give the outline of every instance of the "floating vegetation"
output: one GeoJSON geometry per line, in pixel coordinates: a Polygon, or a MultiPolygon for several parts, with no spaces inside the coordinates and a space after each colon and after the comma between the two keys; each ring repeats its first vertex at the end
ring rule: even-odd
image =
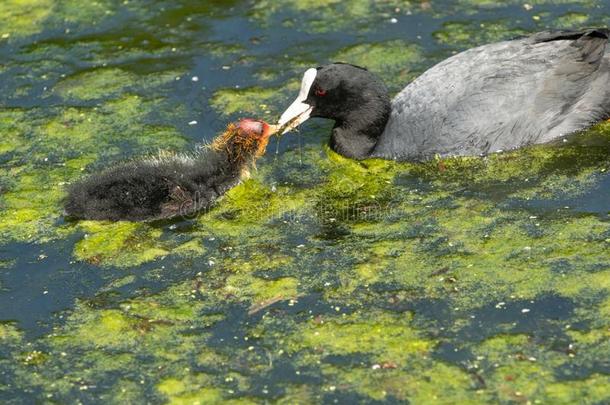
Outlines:
{"type": "Polygon", "coordinates": [[[416,72],[423,59],[421,52],[418,46],[399,40],[384,43],[356,45],[343,50],[334,57],[334,61],[351,63],[356,65],[365,67],[381,77],[392,92],[399,92],[404,86],[404,85],[416,77],[415,70],[416,72]]]}
{"type": "Polygon", "coordinates": [[[384,22],[390,24],[390,18],[401,15],[401,9],[407,11],[418,7],[419,1],[405,1],[393,0],[381,2],[377,2],[370,0],[350,0],[346,1],[332,0],[308,0],[304,1],[290,0],[280,3],[265,0],[257,2],[252,12],[253,18],[269,25],[276,15],[281,15],[287,9],[292,11],[292,16],[281,20],[283,26],[311,32],[320,33],[344,29],[349,27],[364,31],[369,31],[377,24],[384,22]]]}
{"type": "Polygon", "coordinates": [[[51,12],[52,4],[52,0],[8,0],[1,3],[0,8],[0,26],[2,26],[1,38],[8,41],[11,37],[29,35],[39,32],[41,22],[45,20],[51,12]]]}
{"type": "Polygon", "coordinates": [[[298,81],[294,81],[281,88],[260,88],[256,87],[241,89],[222,89],[217,91],[209,102],[219,113],[224,115],[235,114],[246,115],[250,114],[259,117],[264,117],[264,119],[271,120],[279,115],[283,107],[288,101],[292,93],[299,88],[300,84],[298,81]]]}
{"type": "Polygon", "coordinates": [[[5,0],[0,7],[0,308],[0,402],[15,403],[278,403],[608,403],[610,399],[610,194],[610,124],[603,123],[566,141],[483,157],[435,159],[419,164],[375,160],[351,161],[324,147],[330,126],[310,121],[302,128],[305,144],[299,148],[294,137],[283,137],[279,154],[262,157],[248,179],[228,192],[216,206],[196,216],[157,223],[66,222],[62,210],[66,187],[83,176],[122,161],[162,149],[180,153],[210,139],[232,119],[248,116],[273,122],[294,96],[305,68],[336,59],[365,66],[380,74],[394,92],[442,54],[550,26],[565,28],[610,22],[610,7],[601,1],[500,1],[480,0],[430,1],[334,1],[238,2],[155,1],[153,6],[141,2],[5,0]]]}
{"type": "Polygon", "coordinates": [[[470,47],[474,44],[481,45],[488,43],[511,39],[526,34],[525,30],[518,28],[511,28],[512,22],[507,20],[502,21],[497,21],[481,23],[471,22],[445,22],[442,29],[434,33],[435,39],[440,43],[460,48],[465,48],[470,47]]]}

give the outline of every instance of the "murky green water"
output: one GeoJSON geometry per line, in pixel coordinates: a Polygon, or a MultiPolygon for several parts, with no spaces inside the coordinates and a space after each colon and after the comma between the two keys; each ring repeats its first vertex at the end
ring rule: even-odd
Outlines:
{"type": "Polygon", "coordinates": [[[324,145],[332,123],[310,120],[300,132],[271,145],[253,178],[232,191],[214,210],[196,219],[156,224],[65,222],[61,215],[65,186],[81,176],[124,159],[164,149],[186,151],[214,137],[228,122],[245,115],[273,121],[294,95],[303,70],[335,59],[361,64],[380,74],[394,92],[437,61],[468,47],[550,27],[610,25],[610,5],[601,0],[530,1],[531,9],[519,1],[463,0],[444,1],[290,0],[285,1],[1,0],[0,15],[0,402],[9,403],[268,403],[610,403],[610,124],[601,125],[565,144],[533,148],[488,158],[435,161],[417,165],[375,161],[353,162],[333,154],[324,145]]]}

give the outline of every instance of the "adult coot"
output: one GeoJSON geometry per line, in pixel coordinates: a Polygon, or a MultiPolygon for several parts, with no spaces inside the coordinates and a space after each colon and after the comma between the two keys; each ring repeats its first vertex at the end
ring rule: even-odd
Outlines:
{"type": "Polygon", "coordinates": [[[338,63],[307,70],[304,76],[299,96],[280,118],[279,125],[288,131],[311,117],[321,117],[335,120],[330,143],[333,150],[347,157],[358,159],[373,157],[402,160],[423,160],[436,155],[478,155],[521,147],[530,144],[547,142],[585,128],[608,117],[610,112],[610,55],[605,52],[609,32],[603,28],[579,31],[549,31],[514,40],[485,45],[462,52],[434,66],[406,87],[391,102],[386,88],[378,77],[361,67],[338,63]]]}
{"type": "Polygon", "coordinates": [[[243,120],[236,125],[230,124],[225,132],[200,152],[189,155],[162,154],[158,157],[136,160],[115,166],[77,182],[70,187],[65,204],[66,216],[76,219],[113,220],[129,220],[133,221],[165,219],[181,215],[189,215],[212,206],[215,201],[247,175],[255,160],[264,153],[269,137],[273,132],[273,128],[261,121],[243,120]]]}

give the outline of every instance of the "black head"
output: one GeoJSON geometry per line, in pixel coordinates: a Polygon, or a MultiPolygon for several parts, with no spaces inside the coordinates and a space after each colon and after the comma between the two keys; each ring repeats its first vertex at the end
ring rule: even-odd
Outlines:
{"type": "Polygon", "coordinates": [[[387,89],[379,78],[364,68],[348,64],[336,63],[312,69],[308,69],[304,76],[299,96],[280,118],[280,125],[286,126],[285,132],[292,129],[312,116],[336,120],[331,139],[331,147],[336,151],[348,157],[360,159],[368,157],[374,148],[377,139],[382,133],[389,118],[391,107],[387,89]]]}

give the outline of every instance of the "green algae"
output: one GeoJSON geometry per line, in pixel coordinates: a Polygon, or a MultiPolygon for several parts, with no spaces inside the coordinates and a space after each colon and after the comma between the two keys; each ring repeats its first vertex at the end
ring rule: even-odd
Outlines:
{"type": "Polygon", "coordinates": [[[470,157],[442,159],[438,158],[414,167],[414,172],[429,179],[436,179],[449,182],[482,186],[486,183],[495,184],[527,179],[527,181],[520,181],[520,188],[527,188],[540,185],[541,181],[536,181],[536,176],[546,181],[566,175],[584,174],[586,176],[593,170],[598,172],[606,169],[608,165],[606,155],[610,137],[610,126],[606,123],[602,123],[587,131],[583,131],[573,136],[562,145],[558,141],[551,146],[545,145],[532,146],[511,152],[492,154],[483,159],[470,157]]]}
{"type": "MultiPolygon", "coordinates": [[[[161,245],[162,255],[185,253],[203,258],[202,274],[158,294],[130,299],[114,310],[81,305],[63,329],[55,331],[51,351],[43,351],[47,379],[60,369],[55,353],[91,351],[85,359],[99,366],[89,376],[132,367],[136,359],[120,353],[139,347],[151,369],[170,360],[177,365],[157,376],[146,374],[160,397],[172,403],[244,401],[261,402],[248,396],[259,375],[273,371],[271,364],[291,362],[300,372],[323,376],[325,384],[320,387],[291,382],[278,398],[320,399],[353,391],[367,400],[447,401],[457,398],[464,402],[568,400],[582,394],[603,402],[607,377],[597,372],[580,379],[559,379],[552,370],[573,364],[572,357],[532,340],[529,333],[511,334],[518,317],[541,319],[535,303],[552,293],[579,306],[585,318],[602,320],[607,301],[591,307],[588,303],[609,292],[608,269],[589,270],[592,263],[607,263],[607,223],[598,217],[537,216],[520,209],[506,209],[487,199],[485,192],[478,197],[464,196],[464,187],[484,191],[486,185],[528,178],[537,180],[523,184],[535,194],[548,195],[546,180],[575,170],[585,172],[608,164],[603,158],[589,160],[580,167],[552,164],[561,156],[591,155],[591,150],[579,144],[533,148],[485,159],[445,159],[417,165],[380,161],[355,162],[328,151],[321,155],[310,146],[302,155],[304,163],[318,166],[315,189],[292,186],[290,174],[273,190],[266,184],[275,174],[266,168],[230,192],[216,208],[197,219],[191,241],[159,245],[160,231],[147,225],[129,224],[80,223],[80,227],[93,235],[78,242],[76,252],[90,241],[103,255],[100,265],[136,265],[147,250],[161,245]],[[222,309],[234,306],[247,318],[245,346],[238,349],[211,344],[210,333],[222,333],[227,316],[222,309]],[[461,337],[450,337],[425,322],[419,310],[391,309],[419,298],[446,303],[453,315],[439,315],[438,323],[448,316],[446,328],[461,337]],[[483,304],[502,312],[505,306],[516,305],[517,316],[504,323],[492,324],[481,337],[469,337],[468,327],[475,325],[483,304]],[[287,212],[293,212],[296,218],[316,218],[307,225],[296,225],[308,235],[296,262],[283,234],[291,228],[276,223],[287,212]],[[435,359],[439,346],[457,344],[473,353],[471,369],[435,359]],[[320,294],[324,308],[302,318],[299,305],[312,294],[320,294]],[[227,367],[239,367],[241,361],[252,371],[242,371],[243,384],[240,389],[226,373],[227,367]],[[555,262],[574,263],[567,274],[557,273],[555,262]],[[215,373],[190,371],[193,359],[215,373]],[[330,237],[323,229],[330,227],[346,229],[344,233],[330,237]],[[535,153],[538,164],[522,164],[535,153]],[[320,256],[333,253],[332,265],[320,256]],[[197,325],[201,332],[185,333],[197,325]],[[382,286],[392,285],[387,294],[382,286]],[[314,277],[308,267],[317,268],[314,277]]],[[[604,356],[607,331],[568,331],[585,364],[587,356],[604,356]]],[[[564,192],[577,195],[596,184],[592,179],[564,192]]],[[[72,391],[73,382],[52,391],[64,398],[72,391]]],[[[573,314],[555,322],[562,331],[573,321],[573,314]]],[[[283,165],[288,168],[298,152],[287,152],[283,165]]],[[[603,126],[593,130],[604,140],[603,126]]],[[[113,388],[126,384],[117,380],[113,388]]]]}
{"type": "Polygon", "coordinates": [[[440,43],[461,49],[491,42],[510,39],[524,35],[532,31],[528,26],[533,23],[539,31],[550,28],[557,29],[580,29],[584,26],[603,25],[603,16],[601,19],[595,18],[595,24],[591,24],[592,19],[587,10],[600,6],[599,1],[545,0],[524,2],[514,1],[470,0],[460,0],[450,3],[449,7],[438,7],[433,2],[431,9],[434,14],[439,17],[447,17],[451,20],[443,23],[443,28],[432,35],[440,43]],[[528,13],[524,16],[520,16],[516,18],[501,19],[485,17],[477,19],[472,19],[472,15],[482,15],[490,9],[499,14],[503,8],[522,6],[528,13]],[[553,6],[568,5],[572,6],[569,12],[561,14],[549,11],[549,5],[553,6]],[[461,12],[466,14],[469,19],[461,21],[454,20],[453,15],[461,12]]]}
{"type": "Polygon", "coordinates": [[[26,116],[25,112],[19,109],[5,109],[0,114],[0,129],[5,137],[3,139],[0,144],[2,149],[2,154],[18,150],[24,147],[27,142],[27,138],[29,127],[24,121],[26,116]]]}
{"type": "Polygon", "coordinates": [[[82,73],[74,77],[68,78],[58,83],[55,87],[55,91],[63,97],[76,98],[83,100],[90,100],[119,94],[126,88],[132,85],[135,80],[134,76],[120,69],[105,69],[100,71],[82,73]]]}
{"type": "MultiPolygon", "coordinates": [[[[72,1],[54,3],[48,16],[32,2],[31,23],[9,11],[10,41],[51,28],[97,30],[102,24],[121,24],[121,11],[137,12],[134,39],[130,31],[42,43],[20,52],[23,62],[7,61],[0,75],[12,74],[17,64],[32,71],[16,77],[2,105],[30,105],[27,97],[35,97],[38,77],[52,90],[41,98],[52,107],[0,109],[0,244],[34,241],[75,260],[64,269],[51,269],[58,280],[66,270],[79,275],[68,286],[90,283],[87,269],[104,279],[96,293],[81,293],[73,308],[48,321],[53,329],[34,340],[12,323],[0,323],[0,400],[17,397],[25,402],[194,403],[368,403],[372,402],[451,403],[608,403],[608,330],[610,314],[609,231],[606,213],[592,212],[582,202],[608,181],[608,124],[601,125],[562,145],[546,145],[480,158],[438,158],[422,164],[347,160],[314,142],[260,162],[250,179],[233,189],[213,209],[189,220],[160,225],[94,222],[62,223],[61,204],[66,184],[120,160],[165,149],[184,150],[188,145],[182,129],[193,113],[180,104],[199,104],[199,93],[176,102],[167,99],[188,88],[177,78],[192,68],[191,54],[204,52],[213,72],[221,61],[256,78],[240,89],[213,86],[216,76],[199,74],[212,95],[209,102],[224,125],[231,115],[252,115],[273,120],[296,94],[298,80],[284,82],[284,74],[299,75],[305,68],[335,58],[370,67],[396,91],[428,60],[424,48],[395,38],[413,37],[405,31],[384,31],[407,23],[406,11],[426,14],[438,43],[457,49],[512,36],[531,26],[505,15],[487,21],[487,10],[500,14],[522,3],[490,1],[418,2],[322,1],[255,4],[251,20],[317,34],[349,29],[375,33],[373,44],[351,37],[314,48],[300,41],[283,56],[281,69],[256,62],[256,51],[232,38],[190,38],[206,30],[198,19],[204,16],[217,22],[242,9],[238,3],[215,2],[195,7],[187,2],[160,5],[158,14],[137,9],[137,2],[81,4],[72,1]],[[68,70],[73,56],[84,69],[68,70]],[[451,14],[451,22],[435,20],[451,14]]],[[[533,24],[569,27],[605,18],[582,12],[599,2],[531,1],[533,24]],[[574,11],[553,13],[558,4],[574,6],[574,11]]],[[[9,258],[12,275],[22,261],[9,258]]]]}
{"type": "MultiPolygon", "coordinates": [[[[437,18],[452,18],[457,14],[462,14],[471,19],[473,15],[480,15],[489,10],[498,11],[512,7],[526,5],[521,1],[469,0],[458,0],[441,2],[425,1],[393,1],[375,2],[368,0],[353,0],[340,2],[336,0],[314,0],[302,1],[290,0],[281,4],[269,1],[258,2],[252,12],[252,18],[268,25],[276,23],[286,27],[312,33],[325,33],[350,29],[363,34],[386,24],[388,29],[394,24],[406,24],[410,16],[420,14],[433,16],[437,18]],[[286,10],[292,11],[293,17],[286,17],[286,10]]],[[[527,2],[527,10],[530,11],[532,20],[538,22],[549,14],[545,6],[567,4],[585,9],[599,6],[600,2],[595,0],[580,1],[568,0],[540,0],[527,2]]],[[[490,30],[482,35],[488,38],[503,37],[508,33],[494,21],[480,22],[476,20],[471,24],[480,25],[482,31],[490,30]],[[504,34],[498,32],[503,30],[504,34]]],[[[554,20],[548,22],[558,27],[565,23],[579,24],[583,20],[567,15],[556,24],[554,20]]],[[[463,33],[459,27],[451,27],[459,32],[463,33]]],[[[463,38],[462,44],[467,44],[467,38],[463,38]]],[[[521,30],[514,28],[510,28],[516,32],[521,30]]],[[[476,31],[471,32],[476,39],[476,31]]]]}
{"type": "Polygon", "coordinates": [[[504,21],[497,21],[481,23],[471,22],[445,22],[442,29],[434,33],[434,38],[439,42],[443,44],[461,48],[472,47],[473,44],[481,45],[488,43],[506,40],[522,35],[526,33],[523,29],[510,27],[511,22],[506,20],[504,21]]]}
{"type": "MultiPolygon", "coordinates": [[[[114,68],[102,68],[91,71],[80,72],[77,74],[63,79],[56,84],[53,90],[63,98],[87,101],[103,98],[116,98],[117,96],[131,92],[141,93],[145,94],[148,89],[161,87],[176,80],[182,74],[178,71],[167,71],[144,75],[137,75],[133,73],[122,69],[114,68]]],[[[126,110],[126,113],[131,113],[131,110],[126,110]]]]}
{"type": "Polygon", "coordinates": [[[202,374],[194,376],[190,376],[185,383],[185,381],[173,378],[169,378],[161,382],[156,388],[167,397],[169,404],[174,404],[178,405],[185,404],[227,404],[244,405],[257,403],[256,401],[245,399],[233,399],[227,398],[223,391],[212,386],[213,382],[207,375],[202,374]],[[192,387],[203,387],[205,388],[192,389],[192,387]]]}
{"type": "Polygon", "coordinates": [[[21,114],[12,112],[5,112],[1,115],[0,122],[0,130],[4,136],[0,142],[0,156],[17,151],[22,150],[26,144],[26,140],[24,135],[24,131],[16,122],[21,116],[21,114]]]}
{"type": "MultiPolygon", "coordinates": [[[[6,0],[0,6],[0,26],[2,26],[2,39],[10,39],[14,37],[23,37],[39,33],[46,28],[61,27],[71,24],[79,27],[96,25],[105,19],[111,17],[119,8],[115,2],[102,0],[83,3],[75,0],[64,0],[60,1],[46,0],[6,0]]],[[[128,2],[122,4],[122,9],[129,9],[128,2]]]]}
{"type": "Polygon", "coordinates": [[[285,106],[291,96],[299,88],[300,83],[296,81],[292,81],[280,88],[264,88],[256,87],[236,89],[223,89],[216,91],[210,101],[211,106],[217,110],[220,114],[227,115],[239,113],[242,116],[250,114],[271,121],[278,115],[285,106]]]}
{"type": "Polygon", "coordinates": [[[227,114],[240,113],[244,113],[265,114],[268,108],[268,103],[270,103],[276,95],[277,89],[266,89],[255,87],[254,88],[238,89],[231,89],[221,90],[215,93],[214,97],[210,101],[213,106],[220,112],[227,114]]]}
{"type": "Polygon", "coordinates": [[[393,92],[397,92],[416,76],[413,71],[418,67],[422,60],[421,51],[419,47],[401,40],[397,40],[384,43],[372,44],[361,44],[353,46],[343,50],[334,56],[334,60],[340,62],[345,62],[365,67],[380,76],[393,92]]]}
{"type": "Polygon", "coordinates": [[[205,212],[199,216],[198,221],[205,233],[213,235],[224,235],[236,237],[246,235],[253,237],[261,231],[261,227],[267,221],[273,220],[296,210],[306,204],[299,193],[294,193],[290,187],[282,186],[274,187],[262,182],[258,178],[253,178],[228,191],[223,198],[220,204],[209,212],[205,212]]]}
{"type": "Polygon", "coordinates": [[[124,268],[137,266],[163,258],[171,253],[178,257],[194,258],[202,256],[206,251],[205,247],[201,240],[195,239],[183,243],[165,242],[161,241],[162,231],[149,225],[130,222],[118,222],[114,223],[94,221],[80,221],[77,228],[84,233],[83,238],[75,244],[73,255],[77,260],[100,266],[110,266],[124,268]]]}
{"type": "Polygon", "coordinates": [[[554,383],[548,384],[544,389],[546,395],[549,400],[559,402],[568,403],[581,400],[585,398],[591,403],[605,402],[608,398],[608,394],[606,388],[610,380],[609,376],[603,375],[596,375],[581,381],[554,383]]]}
{"type": "MultiPolygon", "coordinates": [[[[104,18],[109,18],[119,9],[114,2],[103,0],[88,2],[83,7],[83,3],[76,0],[64,0],[55,4],[54,16],[56,17],[61,16],[64,23],[75,23],[81,25],[96,25],[104,18]]],[[[122,2],[122,7],[126,8],[129,3],[122,2]]]]}
{"type": "Polygon", "coordinates": [[[563,15],[553,21],[553,25],[558,28],[574,29],[580,27],[587,26],[589,21],[590,16],[584,13],[572,12],[563,15]]]}
{"type": "Polygon", "coordinates": [[[592,375],[584,380],[553,382],[553,373],[541,367],[540,363],[556,363],[556,367],[560,367],[561,363],[571,362],[572,358],[563,354],[545,351],[533,341],[526,336],[520,335],[513,336],[497,336],[488,340],[481,345],[477,353],[482,362],[491,366],[493,372],[487,382],[498,386],[498,397],[501,401],[508,402],[518,400],[528,400],[534,402],[542,402],[547,400],[568,403],[572,401],[585,398],[592,403],[605,400],[608,394],[602,387],[607,380],[607,376],[592,375]]]}
{"type": "Polygon", "coordinates": [[[8,39],[11,35],[16,36],[21,36],[30,35],[36,33],[40,30],[40,25],[50,14],[53,2],[50,0],[7,0],[0,3],[0,26],[2,26],[2,35],[4,39],[8,39]]]}
{"type": "Polygon", "coordinates": [[[160,392],[169,398],[169,403],[173,404],[216,403],[220,403],[223,398],[221,391],[212,387],[208,388],[203,388],[189,391],[190,387],[199,386],[206,384],[211,385],[211,380],[204,375],[195,377],[191,377],[188,381],[178,380],[174,378],[169,378],[161,382],[157,387],[160,392]]]}
{"type": "Polygon", "coordinates": [[[254,310],[259,306],[268,302],[276,302],[279,300],[285,300],[298,297],[297,287],[298,281],[293,278],[282,278],[274,280],[269,280],[253,279],[252,277],[232,276],[227,279],[225,290],[226,294],[237,294],[243,297],[251,296],[254,310]]]}
{"type": "MultiPolygon", "coordinates": [[[[84,319],[82,325],[71,334],[70,338],[77,339],[81,342],[81,346],[95,348],[104,347],[115,348],[119,349],[132,347],[136,342],[138,338],[138,332],[134,324],[136,322],[119,311],[113,310],[105,310],[95,314],[90,318],[84,319]]],[[[55,338],[60,342],[67,338],[62,336],[55,338]]]]}
{"type": "MultiPolygon", "coordinates": [[[[107,102],[100,107],[68,108],[47,118],[32,118],[30,114],[12,112],[4,122],[9,122],[8,135],[18,141],[10,144],[11,151],[21,151],[29,155],[29,162],[17,162],[1,170],[1,176],[9,179],[7,190],[0,197],[0,204],[4,209],[0,216],[0,226],[3,238],[17,240],[46,240],[63,234],[67,230],[54,228],[54,223],[63,215],[61,206],[67,184],[83,175],[85,169],[95,162],[100,153],[100,146],[105,144],[105,157],[120,155],[119,145],[129,141],[135,150],[148,151],[161,147],[178,149],[184,145],[184,137],[173,128],[166,128],[144,122],[152,111],[160,105],[158,101],[150,101],[134,95],[128,95],[107,102]],[[60,156],[56,153],[57,144],[64,145],[60,156]],[[25,124],[28,120],[34,123],[25,124]]],[[[94,94],[88,86],[83,94],[94,94]]]]}
{"type": "MultiPolygon", "coordinates": [[[[447,2],[448,4],[443,7],[438,2],[431,2],[430,10],[438,17],[451,17],[457,13],[461,13],[469,17],[489,11],[496,13],[500,13],[504,10],[511,8],[522,7],[529,15],[533,21],[540,21],[540,16],[550,14],[549,10],[554,6],[570,5],[572,9],[581,8],[585,10],[597,7],[601,4],[598,0],[534,0],[525,2],[518,0],[499,1],[497,0],[457,0],[447,2]]],[[[515,19],[519,19],[520,15],[514,14],[515,19]]],[[[552,20],[547,22],[552,24],[552,20]]]]}
{"type": "Polygon", "coordinates": [[[82,222],[78,225],[86,232],[84,238],[76,244],[74,254],[76,258],[90,263],[110,265],[120,267],[130,267],[151,261],[168,253],[160,244],[155,242],[160,236],[162,232],[134,223],[123,223],[107,224],[92,222],[82,222]]]}
{"type": "Polygon", "coordinates": [[[252,17],[257,20],[268,24],[275,19],[276,15],[288,9],[301,18],[297,19],[283,19],[281,22],[283,26],[311,32],[320,33],[344,29],[348,27],[362,31],[369,31],[370,27],[385,21],[389,26],[391,17],[400,16],[400,9],[409,9],[415,6],[419,2],[409,1],[393,1],[377,2],[369,0],[351,0],[347,1],[329,0],[310,0],[304,1],[290,0],[282,3],[267,1],[257,2],[252,12],[252,17]]]}
{"type": "Polygon", "coordinates": [[[6,342],[7,341],[17,341],[21,336],[20,332],[18,330],[15,326],[8,324],[0,324],[0,339],[6,342]]]}
{"type": "Polygon", "coordinates": [[[346,373],[335,367],[326,367],[327,376],[335,385],[328,386],[327,390],[333,392],[343,389],[351,388],[360,393],[364,401],[404,401],[411,400],[418,403],[449,403],[456,401],[463,403],[482,403],[485,397],[480,395],[469,395],[465,393],[472,390],[470,377],[465,373],[454,367],[448,367],[440,364],[425,368],[417,366],[417,373],[392,370],[372,371],[368,369],[359,369],[346,373]],[[443,389],[439,390],[438,385],[442,385],[443,389]]]}
{"type": "Polygon", "coordinates": [[[18,176],[9,186],[9,190],[0,197],[0,205],[4,208],[0,215],[0,230],[2,230],[3,238],[14,239],[33,240],[46,237],[60,214],[56,205],[63,197],[62,182],[66,175],[76,171],[68,167],[61,167],[48,170],[24,171],[17,169],[9,170],[2,175],[18,176]]]}
{"type": "Polygon", "coordinates": [[[295,345],[306,347],[311,347],[325,355],[329,353],[344,355],[358,353],[374,354],[374,359],[381,361],[390,361],[398,365],[405,365],[410,355],[427,352],[433,344],[423,339],[418,339],[417,335],[409,326],[412,317],[407,314],[400,314],[392,317],[386,314],[366,314],[372,318],[367,322],[362,321],[363,315],[358,313],[335,320],[331,318],[316,323],[312,323],[312,327],[298,332],[295,338],[300,342],[295,345]]]}

